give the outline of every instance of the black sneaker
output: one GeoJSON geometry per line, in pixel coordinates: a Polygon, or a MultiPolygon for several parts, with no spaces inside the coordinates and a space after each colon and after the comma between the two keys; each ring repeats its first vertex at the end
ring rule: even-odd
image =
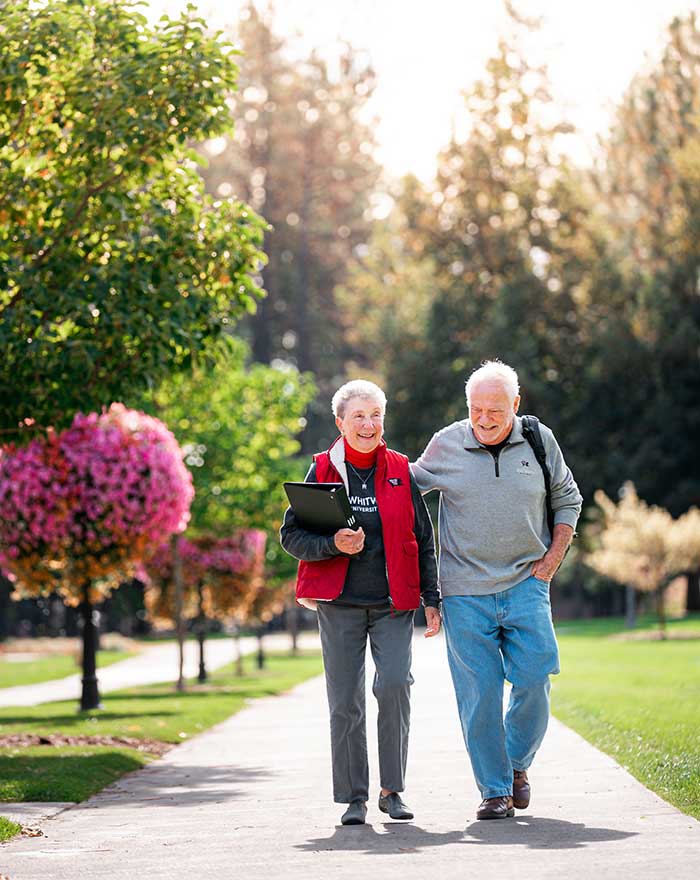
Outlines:
{"type": "Polygon", "coordinates": [[[384,796],[380,794],[378,804],[380,811],[388,813],[391,818],[397,820],[409,820],[414,818],[414,815],[402,800],[398,793],[394,792],[384,796]]]}

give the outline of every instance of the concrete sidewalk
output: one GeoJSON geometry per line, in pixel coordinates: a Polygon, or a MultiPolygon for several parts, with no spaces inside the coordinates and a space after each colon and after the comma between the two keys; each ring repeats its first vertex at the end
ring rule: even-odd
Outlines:
{"type": "MultiPolygon", "coordinates": [[[[553,723],[530,775],[534,789],[531,808],[506,821],[473,822],[478,797],[461,739],[445,655],[443,637],[427,641],[417,637],[414,647],[413,721],[406,800],[417,814],[414,822],[393,823],[377,810],[376,739],[373,722],[369,729],[374,792],[366,826],[344,828],[338,823],[343,807],[332,803],[327,709],[323,679],[317,677],[287,695],[258,700],[237,715],[110,787],[89,801],[65,811],[42,824],[45,837],[16,839],[0,847],[0,872],[13,880],[156,880],[184,876],[249,880],[381,877],[423,880],[428,877],[503,876],[534,880],[579,876],[696,879],[700,862],[700,825],[645,789],[616,764],[559,723],[553,723]]],[[[370,718],[375,702],[369,694],[370,718]]]]}
{"type": "MultiPolygon", "coordinates": [[[[149,645],[138,655],[97,670],[100,694],[135,686],[176,681],[178,672],[178,645],[174,642],[149,645]]],[[[19,706],[30,706],[53,701],[79,699],[81,691],[81,677],[79,673],[64,678],[30,685],[0,689],[0,707],[19,706]]],[[[205,663],[209,672],[234,661],[236,650],[233,638],[206,640],[205,649],[205,663]]],[[[189,639],[185,644],[184,673],[186,678],[194,678],[198,675],[199,654],[198,643],[189,639]]],[[[274,633],[264,636],[263,643],[266,651],[288,650],[291,645],[291,637],[286,633],[274,633]]],[[[317,648],[320,644],[317,632],[299,634],[299,646],[317,648]]],[[[253,654],[259,645],[255,637],[241,637],[240,642],[242,654],[253,654]]]]}

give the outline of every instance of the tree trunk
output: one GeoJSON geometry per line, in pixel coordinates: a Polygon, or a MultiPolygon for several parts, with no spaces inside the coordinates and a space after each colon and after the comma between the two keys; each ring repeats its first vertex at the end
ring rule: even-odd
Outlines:
{"type": "Polygon", "coordinates": [[[184,662],[184,651],[185,635],[183,615],[183,591],[182,566],[179,551],[179,535],[173,535],[171,539],[171,545],[173,569],[175,616],[176,633],[178,644],[178,678],[176,684],[176,690],[185,691],[184,662]]]}
{"type": "Polygon", "coordinates": [[[199,606],[199,611],[197,623],[197,635],[199,646],[199,664],[198,681],[201,683],[206,681],[208,677],[205,662],[204,644],[205,642],[205,618],[203,604],[203,598],[202,583],[198,584],[199,606]]]}
{"type": "Polygon", "coordinates": [[[257,655],[257,665],[258,669],[263,669],[265,666],[265,655],[263,643],[263,639],[264,627],[260,625],[257,629],[258,648],[257,655]]]}
{"type": "Polygon", "coordinates": [[[667,638],[666,627],[666,621],[664,603],[664,587],[658,587],[655,591],[656,610],[659,628],[659,634],[661,639],[664,640],[667,638]]]}
{"type": "Polygon", "coordinates": [[[634,587],[628,584],[625,587],[625,627],[628,629],[633,629],[636,625],[636,593],[634,587]]]}
{"type": "Polygon", "coordinates": [[[83,601],[81,605],[81,611],[83,624],[82,691],[80,705],[80,711],[86,711],[101,708],[100,698],[96,673],[97,631],[94,619],[94,610],[89,596],[90,581],[83,586],[83,601]]]}
{"type": "Polygon", "coordinates": [[[234,626],[235,626],[234,636],[236,652],[235,657],[235,673],[237,677],[241,677],[244,675],[243,660],[240,638],[240,626],[237,622],[234,626]]]}
{"type": "Polygon", "coordinates": [[[4,641],[9,635],[9,622],[10,594],[12,590],[12,583],[8,580],[0,573],[0,641],[4,641]]]}
{"type": "Polygon", "coordinates": [[[687,589],[686,612],[700,612],[700,570],[696,570],[687,572],[686,576],[687,580],[687,589]]]}
{"type": "Polygon", "coordinates": [[[291,637],[291,652],[293,656],[298,656],[298,642],[299,616],[298,607],[295,601],[287,607],[286,618],[287,628],[291,637]]]}

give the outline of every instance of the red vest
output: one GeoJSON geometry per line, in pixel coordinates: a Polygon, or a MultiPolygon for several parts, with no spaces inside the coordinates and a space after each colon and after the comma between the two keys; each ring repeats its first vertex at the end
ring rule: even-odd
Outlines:
{"type": "MultiPolygon", "coordinates": [[[[381,524],[390,596],[393,606],[398,610],[416,609],[420,603],[420,577],[418,557],[418,546],[414,530],[414,510],[411,491],[408,458],[404,455],[389,449],[382,443],[378,449],[375,477],[375,492],[381,524]]],[[[296,587],[296,598],[330,600],[337,598],[342,592],[350,560],[348,556],[340,555],[329,559],[311,562],[300,561],[296,587]]],[[[342,482],[326,451],[315,455],[317,482],[342,482]]]]}

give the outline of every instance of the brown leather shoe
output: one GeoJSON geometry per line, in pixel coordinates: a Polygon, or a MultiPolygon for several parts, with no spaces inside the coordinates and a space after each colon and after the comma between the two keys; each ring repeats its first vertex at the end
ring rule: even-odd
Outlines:
{"type": "Polygon", "coordinates": [[[490,819],[500,819],[514,816],[513,802],[513,798],[509,796],[502,796],[484,799],[477,810],[476,816],[477,820],[490,819]]]}
{"type": "Polygon", "coordinates": [[[530,800],[530,785],[528,779],[527,772],[523,770],[513,770],[513,804],[515,808],[521,809],[525,809],[529,806],[530,800]]]}

